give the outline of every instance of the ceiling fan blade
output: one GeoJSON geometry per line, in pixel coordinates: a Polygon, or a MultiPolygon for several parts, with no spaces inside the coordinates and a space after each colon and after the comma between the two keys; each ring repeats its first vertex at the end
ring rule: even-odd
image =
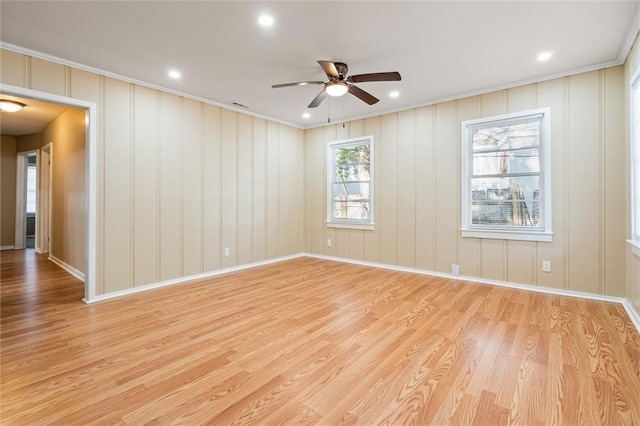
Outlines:
{"type": "Polygon", "coordinates": [[[357,97],[363,101],[370,105],[377,103],[380,100],[367,92],[354,85],[349,85],[349,90],[348,88],[349,93],[357,97]]]}
{"type": "Polygon", "coordinates": [[[385,81],[401,81],[401,75],[397,72],[383,72],[381,73],[371,73],[355,75],[348,77],[347,81],[357,83],[362,82],[385,81]]]}
{"type": "Polygon", "coordinates": [[[312,101],[308,106],[308,108],[314,108],[318,106],[325,98],[327,96],[327,92],[324,90],[322,90],[312,101]]]}
{"type": "Polygon", "coordinates": [[[311,85],[324,84],[324,82],[322,81],[304,81],[302,82],[298,82],[288,83],[278,84],[272,85],[272,88],[278,88],[294,86],[302,86],[311,85]]]}
{"type": "Polygon", "coordinates": [[[339,73],[334,63],[330,61],[318,60],[318,64],[322,67],[327,76],[332,79],[335,78],[339,78],[339,73]]]}

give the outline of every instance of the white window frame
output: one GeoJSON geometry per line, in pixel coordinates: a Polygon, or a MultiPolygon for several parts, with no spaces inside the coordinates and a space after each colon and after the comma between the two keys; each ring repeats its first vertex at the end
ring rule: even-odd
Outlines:
{"type": "Polygon", "coordinates": [[[340,140],[327,143],[327,176],[326,223],[327,227],[367,230],[374,230],[374,139],[372,135],[340,140]],[[368,220],[364,221],[351,219],[338,219],[333,217],[333,178],[335,171],[335,157],[334,153],[336,148],[346,147],[365,144],[369,144],[370,153],[369,184],[369,209],[368,220]]]}
{"type": "Polygon", "coordinates": [[[629,88],[630,114],[629,118],[630,164],[630,216],[631,226],[630,239],[626,241],[631,245],[633,253],[637,256],[640,256],[640,224],[636,222],[639,214],[635,209],[640,208],[640,201],[636,198],[640,195],[640,190],[637,186],[640,179],[640,164],[636,163],[635,158],[640,158],[639,152],[640,150],[640,123],[636,126],[633,122],[640,120],[640,112],[637,107],[640,100],[636,98],[640,96],[640,68],[634,74],[631,80],[629,88]]]}
{"type": "Polygon", "coordinates": [[[553,237],[552,226],[551,191],[550,131],[550,108],[540,108],[532,110],[464,121],[461,124],[461,139],[462,183],[461,194],[462,198],[461,209],[462,218],[461,223],[461,237],[551,242],[553,237]],[[473,173],[472,154],[472,142],[473,130],[480,127],[489,127],[508,124],[514,122],[525,120],[537,116],[541,116],[541,127],[539,151],[540,171],[539,177],[540,187],[540,210],[542,227],[533,229],[493,226],[480,226],[472,224],[471,177],[473,173]]]}

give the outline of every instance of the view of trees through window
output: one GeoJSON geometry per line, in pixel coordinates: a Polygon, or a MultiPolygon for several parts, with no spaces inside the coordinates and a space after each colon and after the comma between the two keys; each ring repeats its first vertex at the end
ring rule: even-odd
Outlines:
{"type": "Polygon", "coordinates": [[[541,227],[540,204],[540,144],[541,122],[540,117],[530,117],[526,120],[497,126],[475,129],[472,135],[472,174],[471,178],[472,224],[477,226],[524,227],[541,227]]]}
{"type": "Polygon", "coordinates": [[[370,198],[370,143],[366,143],[346,146],[339,146],[334,149],[334,178],[332,191],[333,211],[333,219],[346,219],[367,222],[369,218],[370,198]]]}

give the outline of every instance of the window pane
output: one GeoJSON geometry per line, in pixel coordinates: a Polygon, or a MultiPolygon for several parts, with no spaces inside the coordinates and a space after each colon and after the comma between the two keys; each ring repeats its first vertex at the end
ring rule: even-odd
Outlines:
{"type": "Polygon", "coordinates": [[[500,149],[513,149],[539,147],[540,138],[541,117],[532,117],[526,121],[522,122],[493,127],[482,128],[476,129],[473,133],[473,151],[477,152],[500,149]]]}
{"type": "Polygon", "coordinates": [[[473,175],[489,175],[519,173],[540,173],[539,156],[539,149],[524,149],[512,151],[498,151],[473,154],[473,175]]]}
{"type": "Polygon", "coordinates": [[[513,178],[475,178],[471,180],[472,196],[472,224],[480,226],[519,227],[541,227],[540,212],[540,192],[538,175],[513,178]]]}
{"type": "Polygon", "coordinates": [[[368,221],[369,217],[369,201],[355,201],[351,200],[341,201],[336,200],[334,203],[334,219],[346,219],[368,221]]]}
{"type": "Polygon", "coordinates": [[[336,182],[355,181],[369,181],[370,163],[370,148],[368,144],[340,147],[335,150],[335,174],[334,178],[336,182]]]}
{"type": "Polygon", "coordinates": [[[27,166],[27,184],[26,205],[26,209],[27,213],[36,213],[36,166],[27,166]]]}
{"type": "Polygon", "coordinates": [[[345,197],[352,199],[356,199],[369,198],[369,182],[362,182],[360,183],[338,183],[333,185],[334,195],[336,200],[338,200],[338,197],[345,197]]]}

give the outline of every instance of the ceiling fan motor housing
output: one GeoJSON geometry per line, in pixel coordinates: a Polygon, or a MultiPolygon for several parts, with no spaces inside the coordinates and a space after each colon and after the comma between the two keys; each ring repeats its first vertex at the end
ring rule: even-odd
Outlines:
{"type": "Polygon", "coordinates": [[[346,77],[348,73],[348,68],[347,64],[339,62],[334,62],[334,64],[339,75],[339,80],[345,80],[346,77]]]}

